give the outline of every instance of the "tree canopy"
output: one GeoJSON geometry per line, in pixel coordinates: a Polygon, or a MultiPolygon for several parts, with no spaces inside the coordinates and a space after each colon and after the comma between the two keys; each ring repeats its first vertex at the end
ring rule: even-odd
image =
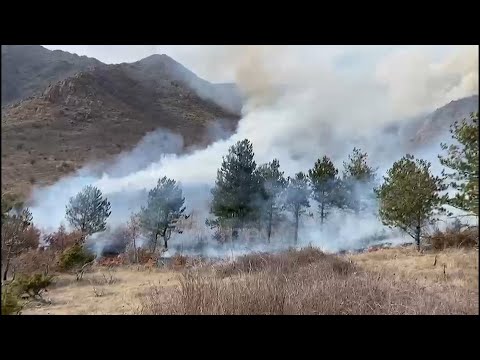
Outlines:
{"type": "Polygon", "coordinates": [[[430,171],[431,164],[424,160],[414,159],[412,155],[407,155],[400,160],[394,163],[384,178],[384,182],[380,187],[375,190],[380,202],[379,215],[385,225],[392,227],[398,227],[414,238],[419,248],[423,228],[427,225],[433,223],[436,219],[435,215],[445,211],[442,206],[446,199],[445,195],[439,193],[444,190],[443,179],[432,175],[430,171]]]}
{"type": "Polygon", "coordinates": [[[87,235],[106,230],[106,222],[111,213],[110,208],[111,208],[110,203],[107,198],[103,198],[102,192],[96,187],[89,185],[84,188],[80,193],[70,199],[69,203],[66,207],[66,218],[71,225],[76,229],[87,235]]]}
{"type": "Polygon", "coordinates": [[[455,197],[449,200],[449,204],[457,208],[478,216],[479,212],[479,137],[478,112],[471,115],[471,121],[469,122],[464,119],[463,121],[454,123],[451,128],[452,138],[457,142],[449,146],[441,143],[442,149],[447,150],[447,156],[439,156],[441,164],[454,171],[449,173],[444,172],[444,174],[450,181],[449,186],[457,191],[455,197]]]}

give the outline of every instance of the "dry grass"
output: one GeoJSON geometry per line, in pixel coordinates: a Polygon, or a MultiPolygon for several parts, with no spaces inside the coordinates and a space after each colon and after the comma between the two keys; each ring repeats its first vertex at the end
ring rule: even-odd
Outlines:
{"type": "Polygon", "coordinates": [[[351,260],[366,270],[389,276],[396,281],[411,280],[423,286],[439,286],[444,285],[453,286],[464,289],[469,289],[478,293],[479,286],[478,279],[478,266],[479,262],[477,249],[447,249],[441,252],[428,252],[420,253],[412,248],[393,248],[391,249],[383,249],[375,252],[358,254],[349,256],[350,261],[351,260]]]}
{"type": "Polygon", "coordinates": [[[193,314],[197,315],[220,314],[240,315],[267,314],[346,314],[366,315],[372,314],[478,314],[478,296],[470,289],[455,287],[448,287],[448,292],[438,293],[436,289],[420,285],[410,280],[393,280],[391,276],[362,271],[348,261],[332,256],[322,254],[316,250],[309,249],[301,251],[277,255],[252,255],[241,258],[231,266],[230,276],[226,278],[225,265],[220,270],[220,277],[197,271],[187,271],[180,282],[180,287],[166,295],[159,288],[154,288],[142,301],[141,314],[193,314]]]}
{"type": "Polygon", "coordinates": [[[122,266],[114,268],[96,267],[93,272],[87,273],[82,281],[76,283],[74,275],[57,275],[55,283],[44,296],[51,304],[32,305],[22,312],[26,314],[478,314],[478,249],[451,249],[438,253],[420,253],[408,248],[397,248],[343,257],[336,257],[324,254],[317,250],[291,251],[277,255],[267,254],[256,254],[240,257],[233,263],[215,265],[191,258],[178,257],[162,269],[150,268],[146,265],[122,266]],[[446,264],[446,277],[442,274],[446,264]]]}
{"type": "Polygon", "coordinates": [[[179,284],[176,273],[154,270],[148,271],[141,267],[122,267],[115,271],[111,270],[99,269],[85,275],[82,281],[77,282],[74,275],[61,274],[56,278],[55,285],[47,290],[43,297],[51,304],[33,304],[22,311],[23,314],[35,314],[39,315],[56,314],[60,315],[65,314],[87,315],[94,314],[132,314],[137,312],[140,305],[140,298],[153,286],[160,288],[165,292],[179,284]]]}

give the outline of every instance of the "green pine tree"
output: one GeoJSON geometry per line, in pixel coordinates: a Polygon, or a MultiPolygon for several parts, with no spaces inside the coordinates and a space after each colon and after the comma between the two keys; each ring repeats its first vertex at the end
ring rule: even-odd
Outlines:
{"type": "Polygon", "coordinates": [[[318,202],[321,224],[323,225],[324,221],[328,215],[328,210],[335,206],[339,206],[340,199],[340,182],[337,177],[338,171],[330,159],[326,155],[320,160],[319,158],[315,163],[313,168],[309,170],[308,176],[312,187],[313,198],[318,202]]]}
{"type": "Polygon", "coordinates": [[[420,248],[420,241],[424,227],[436,221],[435,215],[446,211],[442,206],[446,200],[446,196],[441,196],[440,192],[446,190],[442,178],[433,176],[430,172],[430,166],[432,165],[424,160],[415,160],[413,156],[408,155],[393,164],[392,168],[388,170],[387,174],[384,178],[384,182],[380,187],[375,190],[380,202],[379,215],[385,225],[392,227],[398,227],[414,238],[419,251],[420,248]]]}
{"type": "Polygon", "coordinates": [[[270,241],[273,223],[280,213],[281,207],[279,203],[280,196],[286,187],[287,182],[284,177],[284,173],[279,170],[280,166],[278,158],[267,164],[264,164],[258,167],[257,172],[261,182],[263,192],[264,202],[262,207],[263,209],[267,224],[267,237],[269,243],[270,241]]]}
{"type": "Polygon", "coordinates": [[[357,214],[366,208],[370,202],[374,200],[375,194],[373,190],[376,174],[376,170],[367,164],[368,156],[366,152],[364,153],[358,148],[354,148],[352,154],[349,155],[349,161],[343,163],[344,167],[342,183],[344,189],[343,190],[344,206],[352,210],[357,214]]]}
{"type": "Polygon", "coordinates": [[[140,226],[143,231],[151,241],[151,246],[152,252],[155,252],[159,236],[164,240],[164,248],[168,250],[168,241],[172,233],[176,228],[177,221],[182,217],[185,210],[184,204],[185,200],[181,189],[175,180],[164,177],[158,180],[156,187],[149,191],[148,195],[147,206],[142,207],[138,215],[138,219],[140,226]]]}
{"type": "Polygon", "coordinates": [[[479,214],[479,135],[478,112],[471,115],[471,121],[467,122],[465,119],[461,122],[455,122],[451,128],[452,138],[458,143],[448,146],[445,144],[441,144],[443,150],[449,151],[445,157],[439,156],[441,164],[454,171],[451,173],[442,172],[450,181],[449,186],[457,191],[456,195],[453,199],[449,199],[449,204],[457,208],[478,216],[479,214]]]}
{"type": "Polygon", "coordinates": [[[309,188],[308,177],[302,172],[298,172],[294,178],[288,178],[288,183],[287,188],[285,194],[285,206],[293,215],[295,223],[294,234],[294,243],[297,244],[298,240],[298,234],[299,222],[300,216],[306,212],[306,208],[310,207],[309,199],[311,191],[309,188]]]}
{"type": "Polygon", "coordinates": [[[66,207],[66,218],[71,225],[76,229],[80,231],[85,235],[90,235],[97,232],[104,231],[106,228],[106,221],[111,214],[110,207],[111,209],[110,203],[107,198],[103,198],[102,192],[97,188],[91,185],[86,187],[79,193],[70,199],[69,203],[66,207]]]}
{"type": "Polygon", "coordinates": [[[236,230],[244,227],[247,222],[259,219],[259,205],[261,194],[261,185],[259,177],[256,173],[256,165],[254,158],[253,147],[249,140],[246,139],[238,142],[230,148],[227,156],[223,158],[221,167],[218,171],[215,186],[212,190],[213,199],[211,206],[211,213],[217,217],[216,221],[206,222],[212,225],[222,227],[226,227],[232,229],[232,235],[236,238],[236,230]]]}

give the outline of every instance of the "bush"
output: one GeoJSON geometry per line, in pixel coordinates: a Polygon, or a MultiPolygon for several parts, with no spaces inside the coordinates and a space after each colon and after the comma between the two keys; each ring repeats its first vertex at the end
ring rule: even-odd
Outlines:
{"type": "Polygon", "coordinates": [[[59,266],[61,270],[70,270],[80,268],[87,263],[91,262],[95,259],[95,255],[87,250],[80,244],[75,244],[64,251],[61,255],[59,261],[59,266]]]}
{"type": "Polygon", "coordinates": [[[57,251],[58,250],[62,251],[69,247],[73,245],[78,241],[82,239],[82,232],[78,231],[67,232],[64,226],[62,224],[57,231],[48,235],[44,239],[45,243],[48,244],[49,249],[57,251]]]}
{"type": "Polygon", "coordinates": [[[435,250],[443,250],[447,248],[470,248],[478,246],[478,227],[461,230],[460,228],[449,227],[444,231],[437,230],[431,235],[426,238],[427,243],[435,250]]]}
{"type": "Polygon", "coordinates": [[[1,313],[3,315],[8,315],[19,314],[23,307],[20,303],[18,298],[12,290],[10,285],[2,285],[2,290],[1,313]]]}
{"type": "Polygon", "coordinates": [[[12,260],[12,263],[16,273],[22,275],[30,275],[39,272],[47,270],[54,272],[58,270],[58,253],[50,249],[42,250],[33,250],[33,249],[21,254],[12,260]]]}
{"type": "Polygon", "coordinates": [[[14,286],[16,290],[18,295],[28,294],[31,297],[41,297],[41,293],[49,286],[52,284],[53,277],[52,275],[40,274],[39,273],[32,275],[28,276],[22,275],[19,279],[14,281],[12,285],[14,286]]]}
{"type": "MultiPolygon", "coordinates": [[[[223,278],[243,273],[253,273],[265,270],[280,270],[284,272],[288,272],[299,267],[308,265],[320,260],[325,260],[330,263],[338,262],[335,257],[329,257],[319,250],[312,247],[308,247],[300,250],[290,250],[281,254],[261,253],[255,253],[242,256],[237,258],[234,262],[226,264],[219,265],[215,267],[218,276],[223,278]]],[[[346,266],[354,267],[349,262],[346,266]]]]}

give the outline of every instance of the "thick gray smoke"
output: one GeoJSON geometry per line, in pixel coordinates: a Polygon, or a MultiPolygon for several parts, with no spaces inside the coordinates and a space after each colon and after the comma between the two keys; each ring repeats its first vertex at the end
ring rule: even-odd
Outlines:
{"type": "MultiPolygon", "coordinates": [[[[187,212],[193,213],[191,223],[184,233],[172,236],[171,243],[174,249],[206,254],[212,256],[224,253],[226,248],[211,245],[212,231],[203,224],[209,215],[210,190],[223,157],[236,141],[247,138],[253,142],[257,165],[278,158],[286,176],[292,176],[299,171],[308,171],[317,159],[327,154],[341,171],[343,162],[355,146],[368,153],[371,165],[379,168],[378,175],[380,179],[392,163],[407,153],[415,153],[437,165],[440,147],[437,141],[427,149],[413,149],[410,142],[402,136],[402,129],[408,125],[406,119],[428,112],[453,100],[478,93],[478,47],[449,47],[440,53],[429,47],[390,48],[387,54],[378,55],[378,48],[353,48],[347,51],[341,47],[323,52],[322,47],[290,46],[234,46],[197,49],[197,57],[204,61],[204,68],[230,69],[245,99],[240,123],[235,134],[227,138],[221,130],[217,133],[219,140],[206,148],[178,156],[181,140],[178,136],[159,131],[146,137],[144,141],[130,153],[121,155],[117,161],[100,174],[88,167],[48,188],[37,190],[34,195],[32,211],[37,224],[51,231],[63,221],[66,201],[85,185],[92,184],[100,188],[112,203],[112,214],[109,221],[111,227],[125,222],[129,215],[145,203],[147,191],[154,186],[160,177],[166,176],[180,181],[186,197],[187,212]],[[357,70],[354,65],[356,56],[369,64],[357,70]],[[393,127],[400,131],[387,131],[393,127]],[[162,139],[159,146],[155,139],[162,139]]],[[[313,244],[330,251],[359,248],[370,238],[388,238],[391,242],[404,241],[401,235],[386,230],[376,217],[376,204],[359,216],[334,211],[321,231],[318,226],[316,205],[312,203],[310,210],[314,217],[302,217],[299,235],[300,245],[313,244]]],[[[230,248],[231,253],[265,249],[264,234],[250,235],[252,242],[240,248],[230,248]]],[[[279,229],[272,242],[276,247],[289,246],[291,228],[286,225],[285,230],[279,229]]]]}

